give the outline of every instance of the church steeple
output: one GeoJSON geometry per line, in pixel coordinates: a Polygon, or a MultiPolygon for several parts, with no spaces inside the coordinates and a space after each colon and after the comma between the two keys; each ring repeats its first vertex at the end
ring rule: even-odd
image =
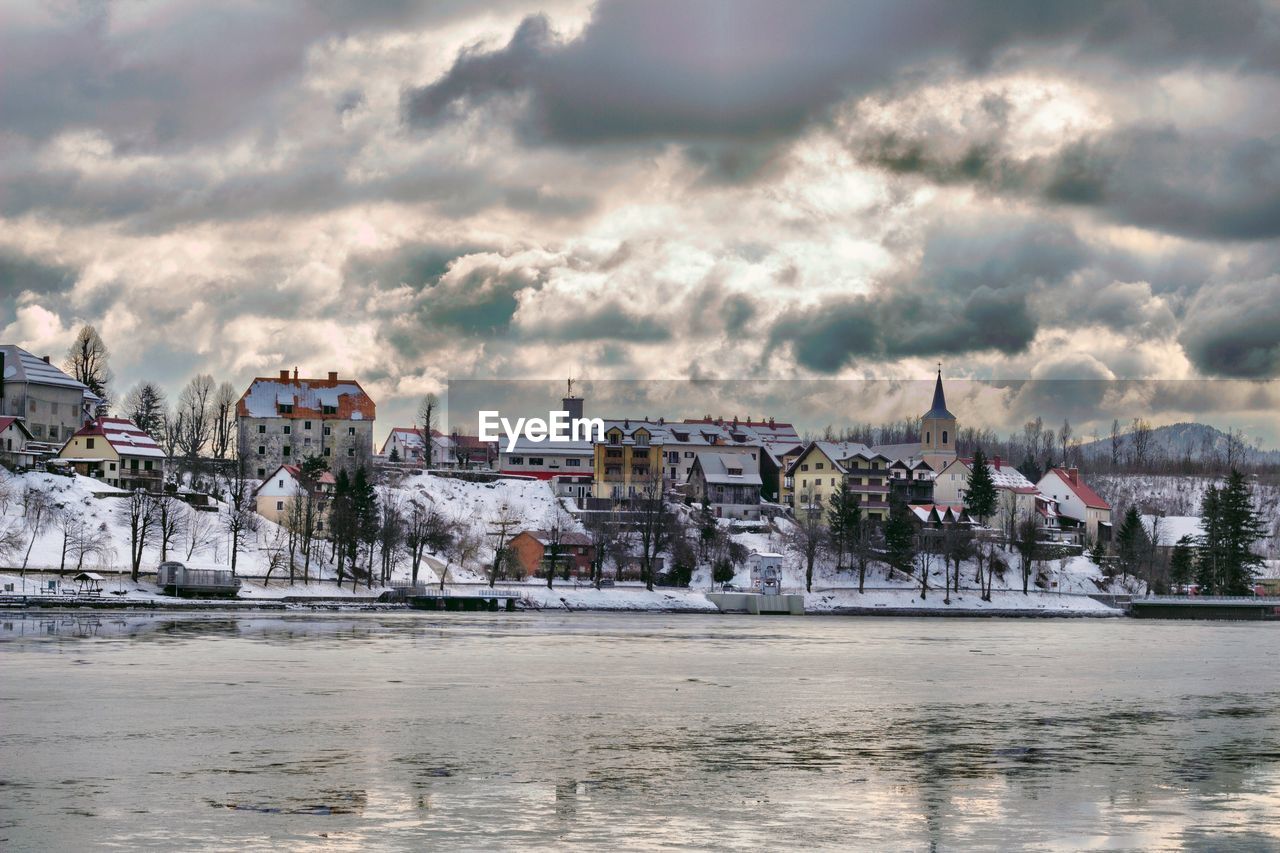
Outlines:
{"type": "Polygon", "coordinates": [[[925,419],[949,419],[953,420],[956,418],[947,410],[940,366],[937,375],[931,410],[922,417],[925,419]]]}
{"type": "Polygon", "coordinates": [[[941,367],[939,364],[931,409],[921,417],[921,455],[935,471],[940,471],[944,465],[956,456],[955,444],[956,418],[947,408],[941,373],[941,367]]]}

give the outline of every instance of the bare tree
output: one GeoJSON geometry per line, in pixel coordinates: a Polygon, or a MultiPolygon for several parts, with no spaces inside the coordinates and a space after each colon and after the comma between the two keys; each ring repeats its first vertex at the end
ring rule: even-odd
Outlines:
{"type": "Polygon", "coordinates": [[[1151,445],[1152,429],[1149,423],[1144,419],[1135,417],[1131,424],[1130,437],[1134,467],[1140,470],[1144,468],[1149,459],[1151,445]]]}
{"type": "Polygon", "coordinates": [[[163,438],[167,406],[166,397],[162,389],[155,383],[143,380],[133,387],[124,398],[122,414],[145,432],[157,439],[163,438]]]}
{"type": "Polygon", "coordinates": [[[416,497],[410,499],[406,510],[403,542],[410,561],[411,584],[416,587],[423,558],[427,550],[441,555],[447,551],[452,542],[452,532],[446,519],[439,512],[428,506],[424,500],[416,497]]]}
{"type": "Polygon", "coordinates": [[[196,459],[203,451],[213,432],[213,420],[215,387],[213,377],[207,374],[199,374],[191,379],[180,393],[177,406],[177,413],[182,428],[178,432],[178,449],[189,459],[196,459]]]}
{"type": "Polygon", "coordinates": [[[186,547],[186,556],[189,561],[195,553],[202,551],[216,543],[217,539],[217,514],[204,511],[194,510],[186,514],[182,537],[186,547]]]}
{"type": "Polygon", "coordinates": [[[398,495],[391,489],[383,488],[378,504],[379,512],[377,538],[380,566],[380,581],[385,587],[390,581],[396,564],[400,555],[400,546],[404,536],[404,519],[400,510],[400,501],[398,495]]]}
{"type": "Polygon", "coordinates": [[[87,538],[87,525],[79,508],[72,506],[60,507],[54,512],[52,521],[54,525],[62,534],[62,539],[59,572],[65,573],[68,556],[73,556],[80,542],[87,538]]]}
{"type": "Polygon", "coordinates": [[[223,494],[226,506],[222,514],[222,525],[230,540],[230,567],[233,577],[236,573],[238,555],[244,546],[246,535],[258,530],[259,518],[253,506],[252,482],[248,476],[248,462],[241,447],[224,485],[223,494]]]}
{"type": "Polygon", "coordinates": [[[635,500],[635,529],[639,550],[641,577],[649,591],[653,590],[659,554],[669,545],[671,533],[671,518],[666,506],[662,489],[662,467],[655,463],[651,463],[649,474],[645,476],[635,500]]]}
{"type": "Polygon", "coordinates": [[[494,552],[493,558],[486,573],[489,586],[493,588],[499,575],[503,571],[504,563],[508,558],[508,544],[520,521],[517,511],[508,504],[503,503],[489,523],[488,535],[494,552]]]}
{"type": "Polygon", "coordinates": [[[239,398],[232,383],[223,381],[216,389],[211,406],[211,427],[210,434],[211,452],[217,459],[225,459],[236,439],[235,432],[236,406],[239,398]]]}
{"type": "Polygon", "coordinates": [[[553,587],[555,573],[562,561],[564,562],[564,579],[568,579],[570,559],[565,552],[565,539],[572,527],[572,518],[557,497],[544,524],[545,532],[545,545],[544,558],[547,562],[546,577],[548,590],[553,587]]]}
{"type": "Polygon", "coordinates": [[[1015,528],[1014,547],[1019,556],[1022,579],[1022,590],[1024,594],[1028,594],[1033,562],[1037,545],[1039,527],[1033,516],[1027,516],[1018,521],[1015,528]]]}
{"type": "Polygon", "coordinates": [[[1071,442],[1073,431],[1069,421],[1065,418],[1058,434],[1058,438],[1061,448],[1061,465],[1070,466],[1069,454],[1071,449],[1071,442]]]}
{"type": "Polygon", "coordinates": [[[29,536],[20,574],[25,575],[30,555],[35,541],[44,531],[56,512],[56,507],[47,490],[29,482],[23,490],[21,497],[21,505],[24,527],[29,536]]]}
{"type": "Polygon", "coordinates": [[[797,497],[794,522],[787,534],[787,547],[799,556],[805,567],[806,591],[811,592],[816,560],[825,547],[827,530],[824,520],[822,506],[816,502],[811,491],[797,497]]]}
{"type": "Polygon", "coordinates": [[[179,546],[184,527],[183,523],[186,506],[173,495],[164,494],[154,496],[156,507],[156,532],[159,536],[160,546],[160,562],[168,561],[170,547],[179,546]]]}
{"type": "Polygon", "coordinates": [[[604,567],[610,559],[615,559],[622,547],[616,510],[606,513],[591,513],[586,522],[586,528],[591,538],[593,551],[592,572],[592,581],[598,590],[603,582],[604,567]]]}
{"type": "Polygon", "coordinates": [[[1119,467],[1123,446],[1124,439],[1121,429],[1120,423],[1118,419],[1113,419],[1110,434],[1110,453],[1111,465],[1113,470],[1119,467]]]}
{"type": "Polygon", "coordinates": [[[443,592],[452,565],[464,568],[475,561],[484,546],[484,538],[469,527],[464,518],[456,518],[450,525],[456,532],[441,555],[445,558],[443,567],[439,570],[438,577],[440,588],[443,592]]]}
{"type": "Polygon", "coordinates": [[[113,377],[108,365],[108,349],[94,326],[86,325],[81,328],[64,361],[64,369],[78,381],[84,384],[102,401],[99,414],[104,414],[109,400],[109,385],[113,377]]]}
{"type": "Polygon", "coordinates": [[[156,524],[158,509],[155,496],[141,489],[137,489],[122,501],[118,511],[123,522],[128,525],[130,536],[130,551],[131,581],[138,582],[140,567],[145,547],[150,543],[156,524]]]}
{"type": "Polygon", "coordinates": [[[182,442],[185,429],[184,413],[177,409],[171,410],[166,409],[161,416],[160,436],[157,437],[167,457],[171,459],[175,457],[182,442]]]}
{"type": "Polygon", "coordinates": [[[429,392],[422,400],[419,407],[417,416],[419,427],[422,431],[423,453],[423,467],[429,470],[432,466],[432,451],[434,439],[433,433],[436,429],[439,416],[439,401],[435,394],[429,392]]]}

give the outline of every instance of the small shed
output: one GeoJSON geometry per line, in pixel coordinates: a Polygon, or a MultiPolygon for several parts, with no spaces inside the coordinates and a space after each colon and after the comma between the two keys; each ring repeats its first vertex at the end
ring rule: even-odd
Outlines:
{"type": "Polygon", "coordinates": [[[770,552],[753,552],[748,558],[748,564],[750,568],[752,588],[757,591],[767,594],[781,594],[784,558],[781,554],[770,552]]]}

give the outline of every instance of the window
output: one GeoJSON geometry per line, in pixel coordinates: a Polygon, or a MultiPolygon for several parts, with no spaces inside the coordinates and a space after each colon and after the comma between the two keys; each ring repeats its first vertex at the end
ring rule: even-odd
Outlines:
{"type": "Polygon", "coordinates": [[[328,447],[324,447],[323,452],[323,456],[327,457],[331,456],[331,452],[332,448],[328,447]]]}
{"type": "Polygon", "coordinates": [[[32,430],[33,436],[39,438],[44,436],[44,424],[32,424],[31,428],[32,430]]]}
{"type": "Polygon", "coordinates": [[[565,460],[566,467],[581,467],[581,460],[577,458],[570,458],[565,460]]]}
{"type": "Polygon", "coordinates": [[[509,464],[518,465],[524,465],[524,460],[522,456],[510,456],[509,459],[509,464]]]}
{"type": "Polygon", "coordinates": [[[278,412],[281,414],[292,414],[293,410],[293,404],[282,404],[278,404],[278,412]]]}
{"type": "Polygon", "coordinates": [[[279,478],[277,482],[277,487],[282,488],[283,488],[284,483],[283,478],[279,478]]]}
{"type": "Polygon", "coordinates": [[[694,457],[695,453],[692,451],[684,451],[684,458],[689,459],[694,457]]]}
{"type": "Polygon", "coordinates": [[[323,429],[323,434],[326,436],[330,436],[332,433],[332,427],[329,425],[325,425],[323,429]]]}
{"type": "Polygon", "coordinates": [[[541,457],[530,457],[527,463],[531,466],[542,466],[544,463],[544,459],[541,457]]]}
{"type": "Polygon", "coordinates": [[[49,439],[56,439],[58,436],[58,426],[54,425],[49,425],[49,439]]]}
{"type": "Polygon", "coordinates": [[[138,470],[138,464],[139,460],[135,458],[136,459],[129,460],[129,468],[134,471],[138,470]]]}
{"type": "Polygon", "coordinates": [[[259,434],[266,434],[266,424],[259,424],[257,430],[259,434]]]}
{"type": "Polygon", "coordinates": [[[261,478],[265,477],[265,468],[257,468],[257,477],[261,478]]]}
{"type": "Polygon", "coordinates": [[[635,442],[638,447],[648,447],[649,438],[647,434],[640,432],[635,435],[635,442]]]}
{"type": "Polygon", "coordinates": [[[29,399],[29,410],[32,412],[36,412],[38,408],[36,399],[29,399]]]}
{"type": "Polygon", "coordinates": [[[354,426],[349,426],[347,431],[348,436],[353,436],[356,434],[356,430],[354,426]]]}
{"type": "Polygon", "coordinates": [[[287,445],[282,447],[282,456],[287,457],[291,455],[291,447],[287,445]]]}
{"type": "Polygon", "coordinates": [[[801,465],[801,470],[804,471],[808,471],[809,467],[807,463],[805,463],[801,465]]]}
{"type": "Polygon", "coordinates": [[[355,454],[355,449],[353,448],[348,448],[347,451],[347,456],[352,458],[355,454]]]}
{"type": "Polygon", "coordinates": [[[948,441],[948,431],[943,429],[942,436],[942,445],[946,445],[948,441]]]}
{"type": "Polygon", "coordinates": [[[54,402],[50,404],[50,413],[56,415],[58,412],[58,403],[54,402]]]}
{"type": "Polygon", "coordinates": [[[109,465],[109,470],[113,472],[116,471],[117,466],[115,462],[111,462],[109,465]]]}
{"type": "Polygon", "coordinates": [[[609,434],[608,439],[608,443],[612,445],[618,445],[620,442],[620,433],[614,432],[609,434]]]}
{"type": "Polygon", "coordinates": [[[671,451],[667,453],[667,458],[669,462],[678,462],[679,458],[679,451],[671,451]]]}
{"type": "Polygon", "coordinates": [[[291,426],[287,424],[283,426],[282,431],[284,435],[291,435],[291,426]]]}
{"type": "Polygon", "coordinates": [[[743,472],[743,468],[727,468],[727,473],[732,476],[741,476],[743,472]]]}
{"type": "Polygon", "coordinates": [[[322,414],[327,415],[333,415],[337,413],[337,407],[333,405],[322,405],[322,414]]]}
{"type": "Polygon", "coordinates": [[[86,449],[92,450],[95,446],[95,439],[91,437],[86,439],[86,449]]]}
{"type": "Polygon", "coordinates": [[[931,440],[931,434],[930,432],[926,432],[925,440],[925,444],[929,444],[931,440]]]}
{"type": "Polygon", "coordinates": [[[312,422],[309,420],[304,421],[304,430],[308,430],[308,431],[312,429],[312,422]]]}
{"type": "Polygon", "coordinates": [[[265,455],[266,447],[260,444],[257,449],[257,454],[261,456],[261,455],[265,455]]]}
{"type": "Polygon", "coordinates": [[[276,507],[277,511],[282,511],[284,508],[284,501],[278,500],[276,503],[276,507]]]}
{"type": "Polygon", "coordinates": [[[814,466],[815,470],[822,470],[824,467],[824,463],[820,462],[816,462],[814,466]]]}
{"type": "Polygon", "coordinates": [[[144,464],[144,470],[149,471],[153,470],[153,462],[150,460],[146,460],[144,464]]]}

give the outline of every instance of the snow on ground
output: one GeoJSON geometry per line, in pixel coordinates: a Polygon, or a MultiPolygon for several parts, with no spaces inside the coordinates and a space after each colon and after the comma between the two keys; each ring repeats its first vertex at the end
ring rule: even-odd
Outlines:
{"type": "MultiPolygon", "coordinates": [[[[130,535],[128,521],[122,515],[127,505],[122,490],[85,476],[67,477],[39,472],[11,475],[0,469],[0,529],[16,530],[21,544],[14,552],[0,556],[0,564],[17,569],[26,560],[27,569],[58,569],[63,563],[63,529],[55,520],[57,512],[47,512],[44,527],[35,538],[24,524],[22,494],[27,488],[45,492],[55,511],[74,509],[87,528],[87,540],[94,546],[86,551],[80,569],[104,573],[127,572],[130,566],[130,535]]],[[[231,540],[221,525],[221,513],[200,511],[178,501],[182,542],[171,548],[168,557],[196,569],[229,569],[231,540]],[[195,538],[199,544],[190,550],[187,545],[192,521],[198,529],[195,538]]],[[[273,552],[283,535],[280,527],[264,518],[259,518],[258,530],[245,534],[237,561],[238,574],[261,576],[267,573],[273,552]]],[[[143,550],[142,570],[153,573],[161,560],[158,537],[153,537],[153,544],[143,550]]],[[[79,560],[73,548],[65,563],[67,570],[75,569],[79,560]]],[[[313,563],[312,575],[332,576],[327,567],[313,563]]]]}
{"type": "Polygon", "coordinates": [[[966,590],[950,596],[950,604],[946,603],[946,597],[940,589],[931,589],[926,598],[921,598],[918,589],[908,592],[901,589],[868,589],[863,594],[853,590],[821,591],[815,588],[814,592],[806,597],[805,607],[808,612],[839,611],[843,609],[911,609],[961,612],[965,611],[982,612],[1016,611],[1076,615],[1117,615],[1122,611],[1083,595],[1049,593],[1033,591],[1025,595],[1019,591],[993,590],[990,602],[983,601],[976,590],[966,590]]]}

